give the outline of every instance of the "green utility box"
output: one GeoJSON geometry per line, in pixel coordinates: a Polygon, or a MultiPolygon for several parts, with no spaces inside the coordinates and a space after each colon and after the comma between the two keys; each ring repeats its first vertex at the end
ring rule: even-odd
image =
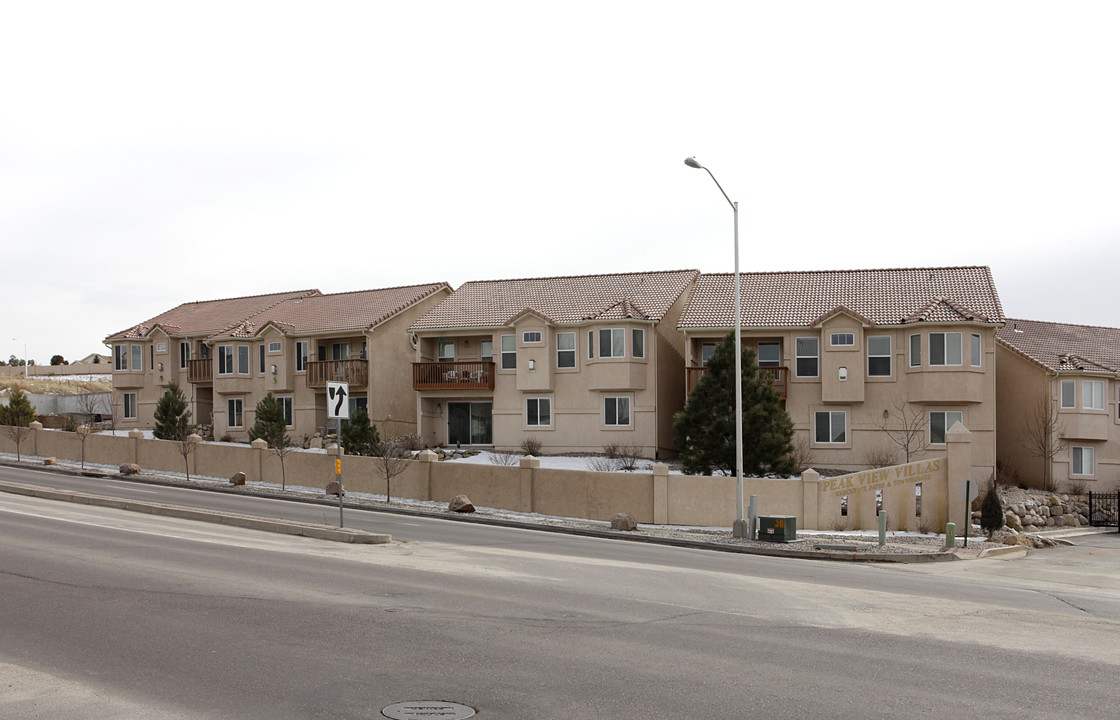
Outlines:
{"type": "Polygon", "coordinates": [[[779,515],[779,516],[759,516],[759,525],[758,539],[775,542],[796,542],[796,516],[779,515]]]}

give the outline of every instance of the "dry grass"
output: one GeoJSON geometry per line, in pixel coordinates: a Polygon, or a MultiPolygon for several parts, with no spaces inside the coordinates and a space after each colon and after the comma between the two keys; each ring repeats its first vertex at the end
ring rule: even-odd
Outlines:
{"type": "Polygon", "coordinates": [[[79,394],[101,392],[110,392],[112,388],[112,380],[84,380],[61,378],[24,378],[20,376],[0,376],[0,391],[9,390],[17,386],[26,393],[39,394],[79,394]]]}

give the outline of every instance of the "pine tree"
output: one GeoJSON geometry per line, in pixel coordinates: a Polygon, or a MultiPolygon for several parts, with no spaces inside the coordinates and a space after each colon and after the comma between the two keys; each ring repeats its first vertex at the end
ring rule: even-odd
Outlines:
{"type": "Polygon", "coordinates": [[[990,538],[992,534],[1003,527],[1005,518],[1003,507],[996,488],[996,484],[993,480],[982,502],[981,509],[981,526],[990,538]]]}
{"type": "Polygon", "coordinates": [[[177,383],[172,380],[168,389],[157,403],[154,415],[155,423],[153,434],[157,439],[170,440],[181,440],[190,434],[190,414],[185,396],[177,383]]]}
{"type": "Polygon", "coordinates": [[[342,432],[342,445],[346,454],[366,456],[374,456],[379,454],[380,437],[376,426],[372,425],[368,414],[365,409],[359,407],[354,412],[348,422],[345,423],[342,432]]]}
{"type": "MultiPolygon", "coordinates": [[[[683,472],[708,475],[718,471],[730,476],[735,473],[734,337],[729,333],[709,361],[706,371],[673,422],[683,472]]],[[[743,446],[743,470],[745,475],[757,476],[768,474],[790,475],[795,471],[792,440],[792,421],[781,405],[780,396],[770,375],[759,371],[754,351],[743,347],[742,362],[743,446]]]]}
{"type": "Polygon", "coordinates": [[[22,460],[21,449],[22,442],[30,433],[30,423],[38,418],[28,396],[18,387],[18,386],[12,388],[7,406],[0,406],[0,426],[4,426],[4,431],[13,441],[16,445],[17,453],[17,462],[22,460]]]}
{"type": "Polygon", "coordinates": [[[287,431],[287,420],[285,416],[284,405],[269,392],[257,405],[255,412],[255,422],[249,433],[250,440],[262,439],[267,443],[269,448],[280,459],[282,474],[282,490],[286,490],[286,477],[285,458],[293,449],[287,431]]]}

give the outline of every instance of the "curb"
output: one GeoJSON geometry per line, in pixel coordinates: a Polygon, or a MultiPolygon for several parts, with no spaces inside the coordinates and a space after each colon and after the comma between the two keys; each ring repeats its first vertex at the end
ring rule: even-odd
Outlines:
{"type": "Polygon", "coordinates": [[[216,511],[200,510],[178,506],[114,498],[83,493],[75,493],[0,481],[0,491],[18,495],[89,505],[218,524],[255,530],[300,536],[317,539],[358,544],[383,544],[391,542],[391,535],[343,528],[216,511]]]}

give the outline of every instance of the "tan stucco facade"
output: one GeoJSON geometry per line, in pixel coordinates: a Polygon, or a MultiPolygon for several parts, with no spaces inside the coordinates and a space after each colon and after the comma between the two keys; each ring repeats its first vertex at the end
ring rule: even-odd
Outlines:
{"type": "MultiPolygon", "coordinates": [[[[893,463],[907,462],[903,449],[893,443],[884,426],[900,435],[903,411],[911,417],[917,412],[922,426],[919,451],[912,453],[910,462],[944,455],[948,430],[958,420],[971,432],[973,478],[986,482],[994,473],[996,457],[996,370],[995,325],[983,323],[917,323],[894,326],[869,325],[850,313],[836,312],[812,327],[784,328],[743,328],[743,345],[759,352],[764,362],[772,362],[785,384],[785,407],[794,424],[795,441],[809,444],[813,466],[854,471],[874,465],[871,455],[893,455],[893,463]],[[947,364],[930,363],[930,334],[938,334],[938,345],[947,336],[960,339],[961,359],[946,357],[947,364]],[[805,354],[798,358],[798,339],[805,354]],[[972,355],[973,343],[978,343],[977,356],[972,355]]],[[[693,383],[700,379],[695,369],[703,365],[704,345],[718,345],[729,329],[686,330],[687,363],[693,383]]]]}
{"type": "Polygon", "coordinates": [[[1048,400],[1057,418],[1052,448],[1058,448],[1050,464],[1050,479],[1057,490],[1068,489],[1072,485],[1082,485],[1092,492],[1114,492],[1120,488],[1120,408],[1117,403],[1120,392],[1120,378],[1111,373],[1072,370],[1052,371],[1001,342],[998,347],[998,443],[1000,464],[1008,477],[1036,487],[1044,487],[1046,483],[1046,460],[1033,449],[1028,437],[1028,423],[1037,416],[1048,400]]]}

